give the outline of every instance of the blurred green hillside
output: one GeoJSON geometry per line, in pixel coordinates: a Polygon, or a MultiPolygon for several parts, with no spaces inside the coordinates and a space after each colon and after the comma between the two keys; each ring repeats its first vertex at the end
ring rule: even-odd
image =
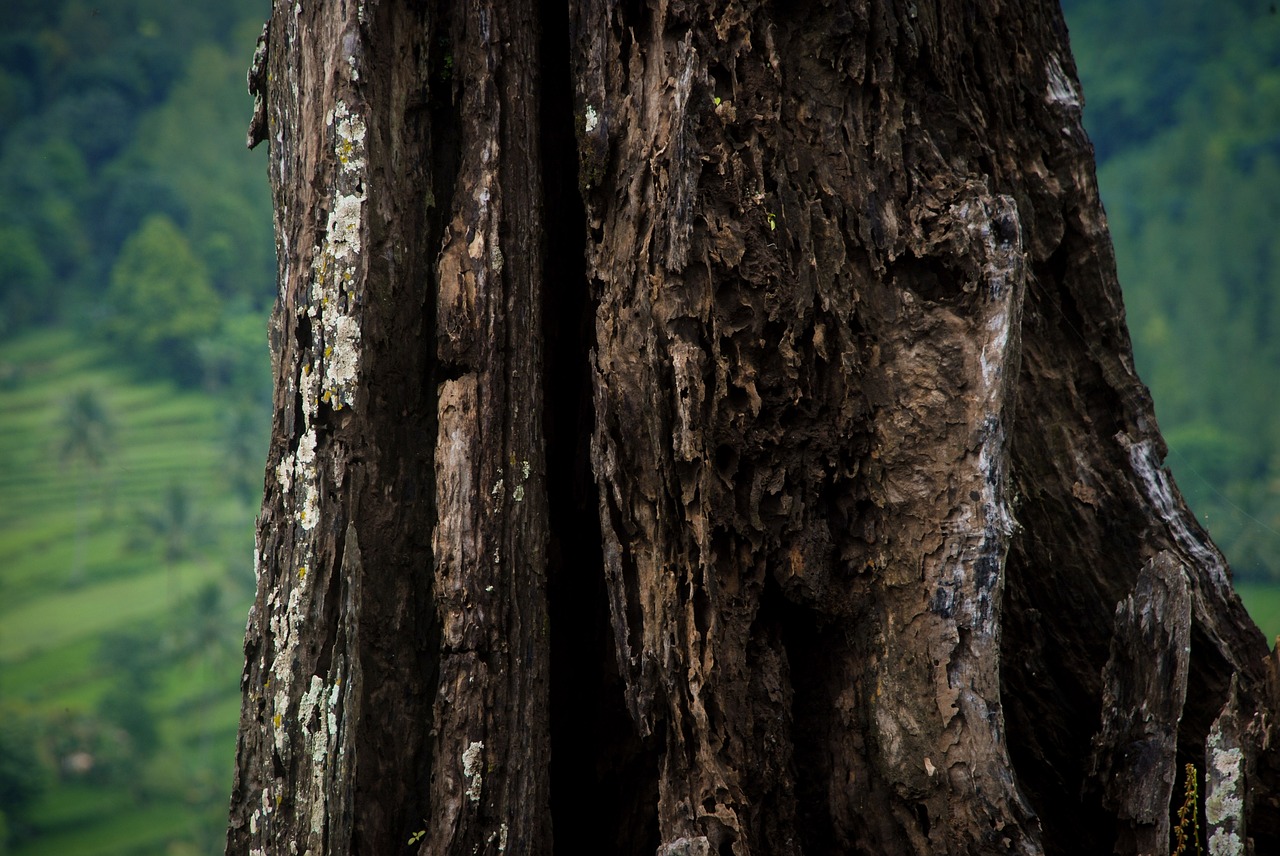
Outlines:
{"type": "Polygon", "coordinates": [[[1099,181],[1112,233],[1139,373],[1150,388],[1170,454],[1168,462],[1185,497],[1229,559],[1238,582],[1280,582],[1280,284],[1280,17],[1272,0],[1125,0],[1065,0],[1064,5],[1086,101],[1084,120],[1097,149],[1099,181]]]}
{"type": "MultiPolygon", "coordinates": [[[[183,5],[160,0],[9,0],[0,53],[0,855],[188,856],[221,853],[237,723],[241,633],[252,592],[252,524],[260,496],[271,405],[265,320],[274,292],[273,235],[264,153],[242,147],[250,107],[243,76],[269,5],[263,0],[183,5]]],[[[1085,120],[1094,138],[1140,370],[1153,392],[1179,484],[1235,566],[1250,608],[1269,633],[1280,631],[1280,425],[1271,391],[1280,377],[1280,258],[1280,25],[1267,2],[1110,2],[1069,0],[1065,4],[1087,100],[1085,120]]]]}
{"type": "Polygon", "coordinates": [[[0,41],[0,718],[0,854],[221,854],[239,705],[240,640],[252,591],[252,524],[260,498],[271,402],[265,319],[274,293],[274,248],[264,152],[246,153],[243,136],[251,106],[243,76],[269,5],[262,0],[183,5],[160,0],[114,0],[109,4],[56,0],[9,0],[0,41]]]}

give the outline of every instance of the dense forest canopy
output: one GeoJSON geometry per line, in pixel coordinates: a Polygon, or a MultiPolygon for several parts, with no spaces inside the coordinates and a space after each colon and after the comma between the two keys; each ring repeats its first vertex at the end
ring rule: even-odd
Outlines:
{"type": "Polygon", "coordinates": [[[263,163],[240,150],[248,99],[244,91],[245,43],[251,44],[267,6],[257,2],[185,5],[151,2],[96,3],[18,3],[0,40],[0,196],[9,202],[0,212],[4,251],[0,258],[0,328],[10,335],[27,326],[51,322],[76,323],[125,343],[136,338],[167,341],[175,358],[192,356],[183,352],[224,336],[238,314],[262,312],[272,298],[273,256],[269,199],[261,173],[263,163]],[[204,318],[198,325],[181,318],[173,330],[145,329],[163,320],[138,316],[137,302],[150,296],[164,303],[194,290],[204,318]],[[168,284],[140,272],[167,268],[176,261],[178,270],[168,284]],[[168,241],[154,241],[156,228],[167,230],[168,241]]]}
{"type": "MultiPolygon", "coordinates": [[[[251,104],[244,73],[269,4],[263,0],[181,5],[160,0],[10,0],[0,48],[0,327],[0,457],[6,464],[5,498],[50,495],[48,512],[35,500],[0,508],[0,758],[19,762],[0,766],[0,852],[219,852],[233,746],[237,638],[249,592],[250,521],[257,503],[270,398],[265,316],[275,295],[272,220],[264,152],[242,149],[251,104]],[[104,603],[98,584],[123,585],[154,570],[181,568],[197,555],[214,585],[159,599],[156,611],[66,642],[24,647],[12,642],[12,615],[48,606],[51,626],[74,597],[104,603]],[[113,390],[98,383],[103,364],[175,398],[182,388],[205,403],[156,409],[156,424],[196,411],[212,426],[187,441],[221,478],[193,485],[191,458],[131,463],[131,445],[157,445],[115,403],[141,397],[143,386],[113,390]],[[195,701],[182,695],[176,675],[208,669],[217,687],[195,701]],[[46,391],[41,370],[46,352],[69,354],[74,368],[46,391]],[[66,544],[67,561],[40,572],[36,538],[66,544]],[[118,829],[156,829],[149,843],[119,843],[118,829]],[[226,728],[192,724],[220,704],[226,728]],[[221,660],[190,658],[216,637],[221,660]],[[134,782],[123,802],[102,801],[124,781],[134,782]],[[81,846],[50,837],[74,829],[81,846]],[[98,766],[77,773],[90,747],[98,766]],[[223,619],[201,623],[221,599],[223,619]]],[[[1280,580],[1280,428],[1272,392],[1280,383],[1280,249],[1273,237],[1280,218],[1280,18],[1267,0],[1177,2],[1064,0],[1116,249],[1139,370],[1153,394],[1180,487],[1244,580],[1280,580]]]]}

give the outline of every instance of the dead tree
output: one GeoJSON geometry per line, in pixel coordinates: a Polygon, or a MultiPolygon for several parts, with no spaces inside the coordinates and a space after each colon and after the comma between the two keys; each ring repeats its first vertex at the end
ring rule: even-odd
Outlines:
{"type": "Polygon", "coordinates": [[[1267,759],[1278,695],[1266,644],[1232,590],[1228,568],[1173,486],[1148,394],[1136,376],[1066,28],[1056,3],[722,2],[277,2],[249,76],[258,101],[249,143],[269,142],[280,288],[272,325],[276,411],[256,560],[259,585],[245,640],[244,701],[228,843],[229,854],[789,854],[1166,853],[1186,762],[1208,774],[1205,820],[1222,853],[1269,852],[1280,837],[1276,763],[1267,759]]]}

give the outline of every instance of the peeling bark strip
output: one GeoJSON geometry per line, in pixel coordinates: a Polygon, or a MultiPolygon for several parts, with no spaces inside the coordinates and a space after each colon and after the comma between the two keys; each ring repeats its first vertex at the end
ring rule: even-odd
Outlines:
{"type": "Polygon", "coordinates": [[[276,204],[280,295],[272,321],[277,413],[259,538],[257,599],[247,627],[243,709],[228,853],[399,853],[419,830],[422,853],[501,853],[512,839],[530,854],[549,850],[544,448],[537,415],[541,409],[540,278],[543,240],[540,213],[536,101],[537,32],[530,3],[433,5],[429,9],[394,3],[278,4],[264,33],[249,80],[260,100],[249,141],[267,138],[276,204]]]}
{"type": "Polygon", "coordinates": [[[432,718],[434,763],[421,854],[503,852],[509,839],[520,843],[521,852],[539,853],[550,848],[548,698],[549,660],[545,573],[547,528],[542,435],[540,430],[542,345],[539,340],[542,249],[541,188],[538,164],[537,37],[533,3],[457,5],[451,28],[453,97],[458,109],[461,158],[451,217],[443,234],[435,312],[435,342],[444,380],[438,385],[438,427],[435,447],[436,515],[433,589],[442,629],[439,687],[432,718]]]}
{"type": "Polygon", "coordinates": [[[1148,396],[1135,374],[1064,22],[1053,2],[798,2],[632,0],[299,3],[278,1],[248,75],[256,101],[248,142],[269,141],[280,292],[272,323],[276,413],[257,548],[258,592],[246,633],[242,715],[228,854],[543,854],[595,848],[628,856],[1163,852],[1174,767],[1208,754],[1206,815],[1215,852],[1280,852],[1280,670],[1231,589],[1228,569],[1172,484],[1148,396]]]}
{"type": "Polygon", "coordinates": [[[1117,606],[1111,653],[1103,672],[1102,732],[1095,738],[1091,773],[1092,785],[1101,791],[1104,804],[1114,812],[1121,823],[1114,853],[1164,855],[1171,835],[1169,805],[1181,772],[1176,756],[1178,730],[1185,701],[1190,653],[1191,605],[1187,580],[1180,563],[1169,553],[1161,553],[1143,568],[1133,592],[1117,606]]]}

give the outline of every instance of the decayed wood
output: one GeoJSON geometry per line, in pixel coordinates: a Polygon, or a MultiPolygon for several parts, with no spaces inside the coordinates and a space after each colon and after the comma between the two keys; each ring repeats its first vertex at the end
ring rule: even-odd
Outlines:
{"type": "Polygon", "coordinates": [[[935,92],[939,114],[907,96],[927,72],[919,43],[939,21],[890,22],[878,11],[816,8],[775,20],[764,10],[728,2],[714,12],[674,6],[640,12],[581,4],[578,85],[583,137],[605,139],[615,170],[587,190],[596,238],[589,251],[589,271],[599,282],[595,457],[620,666],[638,728],[664,736],[660,813],[663,840],[705,837],[716,852],[795,852],[859,846],[880,852],[1039,851],[1039,831],[1009,772],[1001,712],[998,627],[1004,557],[1012,527],[1007,484],[1010,386],[1018,374],[1019,319],[1026,288],[1023,231],[1016,198],[995,190],[976,157],[951,139],[967,121],[962,89],[935,92]],[[793,607],[815,630],[799,630],[777,615],[793,607]],[[797,793],[807,802],[815,824],[796,817],[797,793]]]}
{"type": "Polygon", "coordinates": [[[459,3],[451,10],[452,90],[459,117],[460,168],[438,264],[435,342],[445,378],[438,385],[435,473],[434,595],[442,626],[439,687],[432,718],[435,757],[421,854],[502,852],[514,841],[522,852],[539,853],[550,848],[547,606],[545,601],[546,525],[541,400],[540,300],[542,251],[541,185],[538,164],[537,37],[533,3],[459,3]]]}
{"type": "Polygon", "coordinates": [[[247,631],[243,709],[228,853],[391,853],[414,847],[423,853],[502,853],[511,841],[530,854],[550,849],[548,665],[545,578],[546,510],[541,410],[540,302],[542,243],[537,111],[537,34],[531,2],[471,4],[277,4],[250,79],[264,98],[249,138],[267,138],[276,203],[280,293],[273,320],[276,416],[259,540],[259,590],[247,631]]]}
{"type": "Polygon", "coordinates": [[[1103,671],[1102,730],[1094,740],[1090,784],[1102,792],[1103,802],[1120,822],[1114,853],[1164,856],[1170,839],[1169,805],[1182,772],[1176,758],[1178,729],[1186,696],[1190,651],[1191,605],[1187,580],[1180,564],[1170,553],[1161,553],[1144,567],[1131,594],[1117,606],[1110,655],[1103,671]]]}
{"type": "Polygon", "coordinates": [[[258,546],[259,589],[249,626],[228,853],[544,853],[590,841],[623,854],[1052,853],[1159,852],[1172,764],[1206,752],[1219,842],[1251,835],[1258,853],[1280,842],[1277,669],[1231,588],[1227,567],[1172,485],[1148,395],[1135,375],[1064,23],[1055,3],[697,3],[571,1],[567,21],[528,0],[472,3],[277,4],[249,79],[262,98],[249,134],[270,144],[281,289],[272,324],[276,414],[258,546]],[[546,423],[575,436],[554,438],[558,508],[548,509],[546,423]],[[558,182],[575,143],[582,213],[558,182]],[[569,31],[568,57],[540,56],[541,32],[569,31]],[[543,91],[543,75],[573,89],[571,109],[543,91]],[[544,330],[555,337],[553,371],[543,371],[544,330]],[[1243,775],[1252,791],[1239,814],[1231,798],[1243,775]],[[544,385],[565,413],[547,414],[544,385]],[[548,566],[558,600],[547,610],[548,566]]]}
{"type": "Polygon", "coordinates": [[[577,127],[589,224],[588,271],[597,284],[594,458],[619,667],[637,729],[666,746],[658,782],[661,840],[703,840],[716,852],[1079,852],[1110,848],[1123,807],[1078,801],[1101,706],[1113,611],[1152,555],[1167,549],[1187,568],[1194,656],[1185,673],[1194,692],[1176,739],[1181,753],[1202,742],[1233,670],[1256,689],[1263,647],[1230,589],[1224,563],[1185,509],[1160,461],[1163,453],[1146,393],[1133,371],[1119,293],[1062,19],[1053,4],[954,4],[901,11],[881,3],[803,4],[782,15],[751,3],[610,5],[575,3],[577,127]]]}
{"type": "Polygon", "coordinates": [[[1242,693],[1230,699],[1227,708],[1238,720],[1247,722],[1244,729],[1245,739],[1242,744],[1245,754],[1247,780],[1249,785],[1245,807],[1248,829],[1246,844],[1249,853],[1266,853],[1267,842],[1280,841],[1280,752],[1275,751],[1280,744],[1280,645],[1276,644],[1267,660],[1264,699],[1251,712],[1242,693]]]}

